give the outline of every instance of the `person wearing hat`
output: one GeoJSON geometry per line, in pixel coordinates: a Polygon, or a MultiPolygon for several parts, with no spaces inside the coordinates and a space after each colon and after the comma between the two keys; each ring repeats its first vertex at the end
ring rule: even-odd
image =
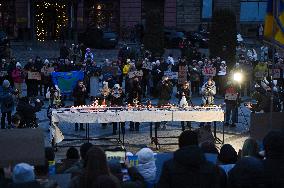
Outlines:
{"type": "Polygon", "coordinates": [[[9,186],[12,187],[19,187],[26,188],[24,187],[35,188],[39,188],[41,187],[39,182],[37,182],[35,178],[34,167],[26,163],[18,163],[13,169],[12,177],[12,181],[13,183],[9,186]]]}
{"type": "Polygon", "coordinates": [[[84,58],[85,56],[84,61],[85,62],[89,61],[87,62],[93,62],[94,61],[94,57],[93,53],[92,53],[90,48],[86,48],[86,52],[84,58]]]}
{"type": "Polygon", "coordinates": [[[1,120],[1,129],[5,129],[6,128],[5,124],[5,120],[7,116],[8,124],[8,128],[12,127],[11,126],[11,115],[14,108],[15,103],[14,102],[13,96],[12,96],[14,92],[10,86],[10,82],[8,80],[4,80],[1,88],[0,89],[0,94],[1,112],[2,113],[1,120]]]}
{"type": "Polygon", "coordinates": [[[22,87],[24,80],[24,73],[22,69],[22,65],[18,62],[16,63],[16,67],[12,72],[12,77],[14,84],[15,89],[19,90],[18,91],[18,96],[21,97],[22,91],[22,87]]]}
{"type": "Polygon", "coordinates": [[[155,162],[154,153],[150,148],[143,148],[136,153],[136,154],[138,157],[138,163],[139,163],[137,167],[138,171],[144,178],[147,183],[154,183],[154,182],[156,179],[156,174],[157,170],[155,162]]]}

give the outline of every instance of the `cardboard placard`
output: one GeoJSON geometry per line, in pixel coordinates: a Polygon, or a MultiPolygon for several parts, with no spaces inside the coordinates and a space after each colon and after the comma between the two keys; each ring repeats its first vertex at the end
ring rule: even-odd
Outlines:
{"type": "Polygon", "coordinates": [[[166,71],[164,72],[164,76],[166,76],[170,79],[176,79],[174,80],[178,79],[178,72],[166,71]]]}
{"type": "Polygon", "coordinates": [[[225,99],[228,100],[237,100],[238,96],[238,94],[236,93],[226,93],[225,95],[225,99]]]}
{"type": "Polygon", "coordinates": [[[143,61],[142,68],[149,70],[152,70],[152,62],[147,61],[143,61]]]}
{"type": "Polygon", "coordinates": [[[255,72],[255,75],[253,75],[257,78],[263,78],[268,76],[268,73],[266,72],[255,72]]]}
{"type": "Polygon", "coordinates": [[[205,76],[216,76],[216,68],[214,67],[204,67],[202,70],[202,74],[205,76]]]}
{"type": "Polygon", "coordinates": [[[126,155],[125,151],[105,151],[107,159],[107,160],[111,160],[113,159],[118,160],[122,163],[126,162],[125,161],[126,155]]]}
{"type": "Polygon", "coordinates": [[[7,71],[0,71],[0,77],[4,77],[4,76],[8,75],[7,71]]]}
{"type": "Polygon", "coordinates": [[[1,150],[0,155],[0,167],[7,167],[10,165],[14,165],[23,162],[27,163],[31,165],[44,165],[45,159],[44,139],[44,135],[42,130],[38,128],[39,129],[18,129],[0,130],[0,146],[1,150]]]}
{"type": "Polygon", "coordinates": [[[142,77],[143,75],[143,71],[141,70],[139,71],[133,71],[128,73],[128,77],[130,78],[137,77],[142,77]]]}
{"type": "Polygon", "coordinates": [[[280,69],[269,69],[269,74],[273,76],[272,77],[277,79],[280,78],[281,78],[281,76],[280,69]]]}
{"type": "Polygon", "coordinates": [[[32,72],[28,71],[28,79],[31,80],[41,80],[41,74],[38,72],[32,72]]]}

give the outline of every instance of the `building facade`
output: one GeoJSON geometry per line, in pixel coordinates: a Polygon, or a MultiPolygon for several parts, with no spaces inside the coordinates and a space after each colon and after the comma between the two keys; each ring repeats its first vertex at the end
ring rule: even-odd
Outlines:
{"type": "MultiPolygon", "coordinates": [[[[229,8],[236,13],[238,28],[242,28],[242,24],[249,23],[243,20],[243,12],[246,10],[243,5],[247,0],[157,0],[156,1],[150,0],[2,0],[0,8],[0,20],[3,20],[0,25],[2,29],[8,31],[9,35],[15,38],[24,39],[56,39],[65,36],[72,36],[73,31],[82,32],[90,27],[98,27],[113,30],[121,34],[122,28],[130,28],[139,25],[144,25],[146,21],[146,12],[156,7],[163,17],[164,26],[168,28],[176,28],[186,30],[197,30],[201,24],[209,26],[214,10],[225,8],[229,8]],[[2,8],[4,4],[8,4],[9,10],[5,12],[6,8],[2,8]]],[[[265,2],[266,0],[255,0],[265,2]]],[[[252,22],[259,24],[259,22],[252,22]]]]}

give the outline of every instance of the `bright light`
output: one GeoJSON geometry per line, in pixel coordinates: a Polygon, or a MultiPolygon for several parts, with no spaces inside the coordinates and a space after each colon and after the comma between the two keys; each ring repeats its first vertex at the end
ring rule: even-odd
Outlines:
{"type": "Polygon", "coordinates": [[[234,81],[241,82],[242,82],[243,78],[243,75],[241,73],[237,72],[233,74],[233,77],[234,81]]]}

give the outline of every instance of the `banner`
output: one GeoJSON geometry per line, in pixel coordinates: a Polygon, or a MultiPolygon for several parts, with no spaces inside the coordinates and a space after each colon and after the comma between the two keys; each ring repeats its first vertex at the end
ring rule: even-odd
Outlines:
{"type": "Polygon", "coordinates": [[[138,76],[136,77],[142,77],[143,75],[143,71],[141,70],[139,71],[133,71],[128,73],[128,77],[131,78],[138,76]]]}
{"type": "Polygon", "coordinates": [[[74,71],[70,72],[53,72],[52,74],[52,78],[53,84],[58,85],[58,86],[60,89],[62,94],[68,94],[68,95],[72,93],[76,85],[79,80],[83,80],[84,78],[84,73],[81,71],[74,71]]]}
{"type": "Polygon", "coordinates": [[[39,72],[32,72],[28,71],[28,80],[41,80],[41,73],[39,72]]]}
{"type": "Polygon", "coordinates": [[[125,161],[126,156],[126,152],[124,151],[105,151],[106,155],[108,161],[113,160],[113,159],[116,160],[120,161],[120,163],[124,163],[125,161]]]}
{"type": "Polygon", "coordinates": [[[164,76],[166,76],[170,79],[174,79],[177,80],[178,78],[178,72],[166,71],[164,72],[164,76]]]}
{"type": "Polygon", "coordinates": [[[281,78],[281,76],[280,69],[271,69],[270,68],[269,73],[272,77],[277,79],[281,78]]]}
{"type": "Polygon", "coordinates": [[[202,74],[205,76],[216,76],[216,68],[214,67],[204,67],[202,71],[202,74]]]}
{"type": "Polygon", "coordinates": [[[186,66],[179,66],[178,79],[178,84],[182,84],[187,81],[187,79],[188,67],[186,66]]]}
{"type": "Polygon", "coordinates": [[[3,77],[8,75],[7,71],[0,71],[0,77],[3,77]]]}
{"type": "Polygon", "coordinates": [[[255,75],[253,75],[257,78],[263,78],[268,76],[268,73],[266,72],[255,72],[255,75]]]}
{"type": "Polygon", "coordinates": [[[147,61],[143,61],[142,68],[149,70],[152,70],[152,62],[147,61]]]}

